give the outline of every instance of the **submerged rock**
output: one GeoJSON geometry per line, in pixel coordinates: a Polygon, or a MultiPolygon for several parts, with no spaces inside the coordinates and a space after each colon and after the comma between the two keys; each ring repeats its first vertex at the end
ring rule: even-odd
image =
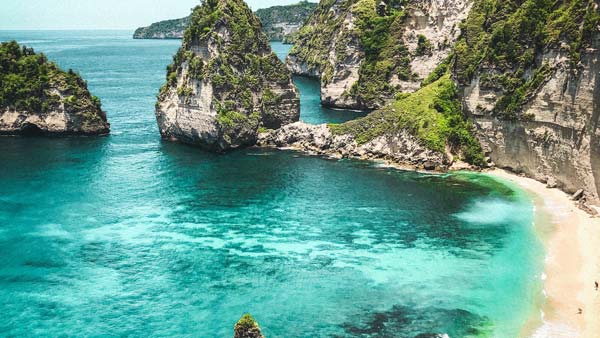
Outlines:
{"type": "Polygon", "coordinates": [[[210,150],[220,151],[252,145],[256,142],[259,129],[276,129],[299,119],[299,102],[298,93],[285,66],[271,50],[267,38],[261,30],[261,22],[242,0],[208,0],[194,10],[191,23],[184,36],[183,45],[174,58],[173,64],[168,67],[167,82],[160,91],[156,111],[156,115],[161,135],[166,139],[197,145],[210,150]]]}
{"type": "Polygon", "coordinates": [[[258,325],[258,324],[250,314],[246,314],[242,316],[242,317],[234,327],[234,338],[264,338],[258,325]]]}
{"type": "Polygon", "coordinates": [[[30,48],[20,46],[15,42],[0,43],[0,135],[95,135],[108,134],[110,130],[106,115],[102,110],[100,100],[88,91],[86,82],[77,74],[70,70],[66,72],[60,69],[55,63],[48,61],[45,55],[36,53],[30,48]]]}

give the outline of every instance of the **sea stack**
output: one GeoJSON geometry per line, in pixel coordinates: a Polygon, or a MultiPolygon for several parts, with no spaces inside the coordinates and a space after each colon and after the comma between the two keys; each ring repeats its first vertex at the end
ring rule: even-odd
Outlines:
{"type": "Polygon", "coordinates": [[[110,130],[106,115],[101,109],[100,100],[88,91],[86,82],[77,74],[71,70],[67,72],[61,70],[55,63],[48,61],[45,55],[35,53],[33,49],[19,46],[17,42],[0,43],[0,135],[99,135],[108,134],[110,130]]]}
{"type": "Polygon", "coordinates": [[[245,314],[236,324],[234,328],[234,338],[264,338],[261,332],[260,328],[254,318],[249,314],[245,314]]]}
{"type": "Polygon", "coordinates": [[[161,88],[156,109],[157,120],[162,138],[200,146],[206,149],[219,152],[255,144],[260,130],[274,129],[299,120],[299,102],[298,93],[285,66],[271,50],[266,35],[262,32],[260,20],[242,0],[207,0],[193,11],[190,25],[184,35],[182,46],[167,70],[167,83],[161,88]]]}

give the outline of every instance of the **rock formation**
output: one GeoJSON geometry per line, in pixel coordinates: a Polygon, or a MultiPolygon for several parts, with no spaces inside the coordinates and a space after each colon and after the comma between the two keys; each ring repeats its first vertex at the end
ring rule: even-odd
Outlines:
{"type": "Polygon", "coordinates": [[[15,42],[0,43],[0,135],[100,135],[109,133],[109,125],[98,98],[90,94],[85,83],[80,76],[71,70],[64,72],[54,63],[48,61],[45,55],[35,53],[32,49],[20,46],[15,42]]]}
{"type": "Polygon", "coordinates": [[[250,314],[244,314],[241,318],[236,324],[234,328],[234,338],[264,338],[258,325],[258,324],[250,314]]]}
{"type": "Polygon", "coordinates": [[[288,68],[295,74],[321,78],[321,101],[328,106],[365,110],[381,108],[399,92],[412,92],[418,89],[421,83],[441,61],[447,58],[460,32],[458,24],[468,16],[471,0],[413,0],[409,1],[389,0],[378,2],[374,0],[337,0],[321,2],[315,13],[298,33],[296,43],[287,61],[288,68]]]}
{"type": "Polygon", "coordinates": [[[532,1],[527,1],[519,6],[505,4],[490,12],[484,10],[487,1],[478,0],[465,25],[462,37],[456,47],[455,76],[461,87],[465,113],[475,122],[478,136],[486,152],[497,166],[507,168],[572,193],[581,189],[586,190],[588,201],[597,201],[600,184],[600,133],[597,129],[600,115],[600,14],[597,0],[561,1],[554,4],[532,6],[532,1]]]}
{"type": "Polygon", "coordinates": [[[182,46],[174,58],[173,64],[168,67],[167,82],[161,90],[156,109],[156,115],[161,135],[167,139],[198,145],[210,150],[219,151],[255,144],[259,130],[276,129],[299,119],[299,100],[297,91],[285,66],[271,50],[259,20],[242,0],[208,0],[194,10],[191,23],[185,34],[182,46]]]}

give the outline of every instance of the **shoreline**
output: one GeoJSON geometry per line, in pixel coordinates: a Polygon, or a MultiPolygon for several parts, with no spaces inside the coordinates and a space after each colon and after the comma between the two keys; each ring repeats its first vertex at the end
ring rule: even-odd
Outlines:
{"type": "Polygon", "coordinates": [[[577,338],[597,338],[600,331],[600,291],[594,290],[594,281],[600,282],[600,219],[592,216],[579,208],[569,195],[559,189],[551,189],[541,182],[499,169],[485,172],[490,175],[510,182],[518,186],[530,195],[535,205],[535,229],[545,248],[545,256],[542,280],[544,296],[538,312],[532,315],[523,329],[522,337],[543,338],[577,338]],[[578,314],[579,309],[583,310],[583,314],[578,314]]]}

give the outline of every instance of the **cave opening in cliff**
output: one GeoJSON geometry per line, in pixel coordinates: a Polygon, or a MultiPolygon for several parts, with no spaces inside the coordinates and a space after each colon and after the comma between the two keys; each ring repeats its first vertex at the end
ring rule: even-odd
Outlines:
{"type": "Polygon", "coordinates": [[[26,136],[39,136],[44,134],[43,130],[38,127],[37,125],[30,123],[25,123],[21,128],[21,135],[26,136]]]}

